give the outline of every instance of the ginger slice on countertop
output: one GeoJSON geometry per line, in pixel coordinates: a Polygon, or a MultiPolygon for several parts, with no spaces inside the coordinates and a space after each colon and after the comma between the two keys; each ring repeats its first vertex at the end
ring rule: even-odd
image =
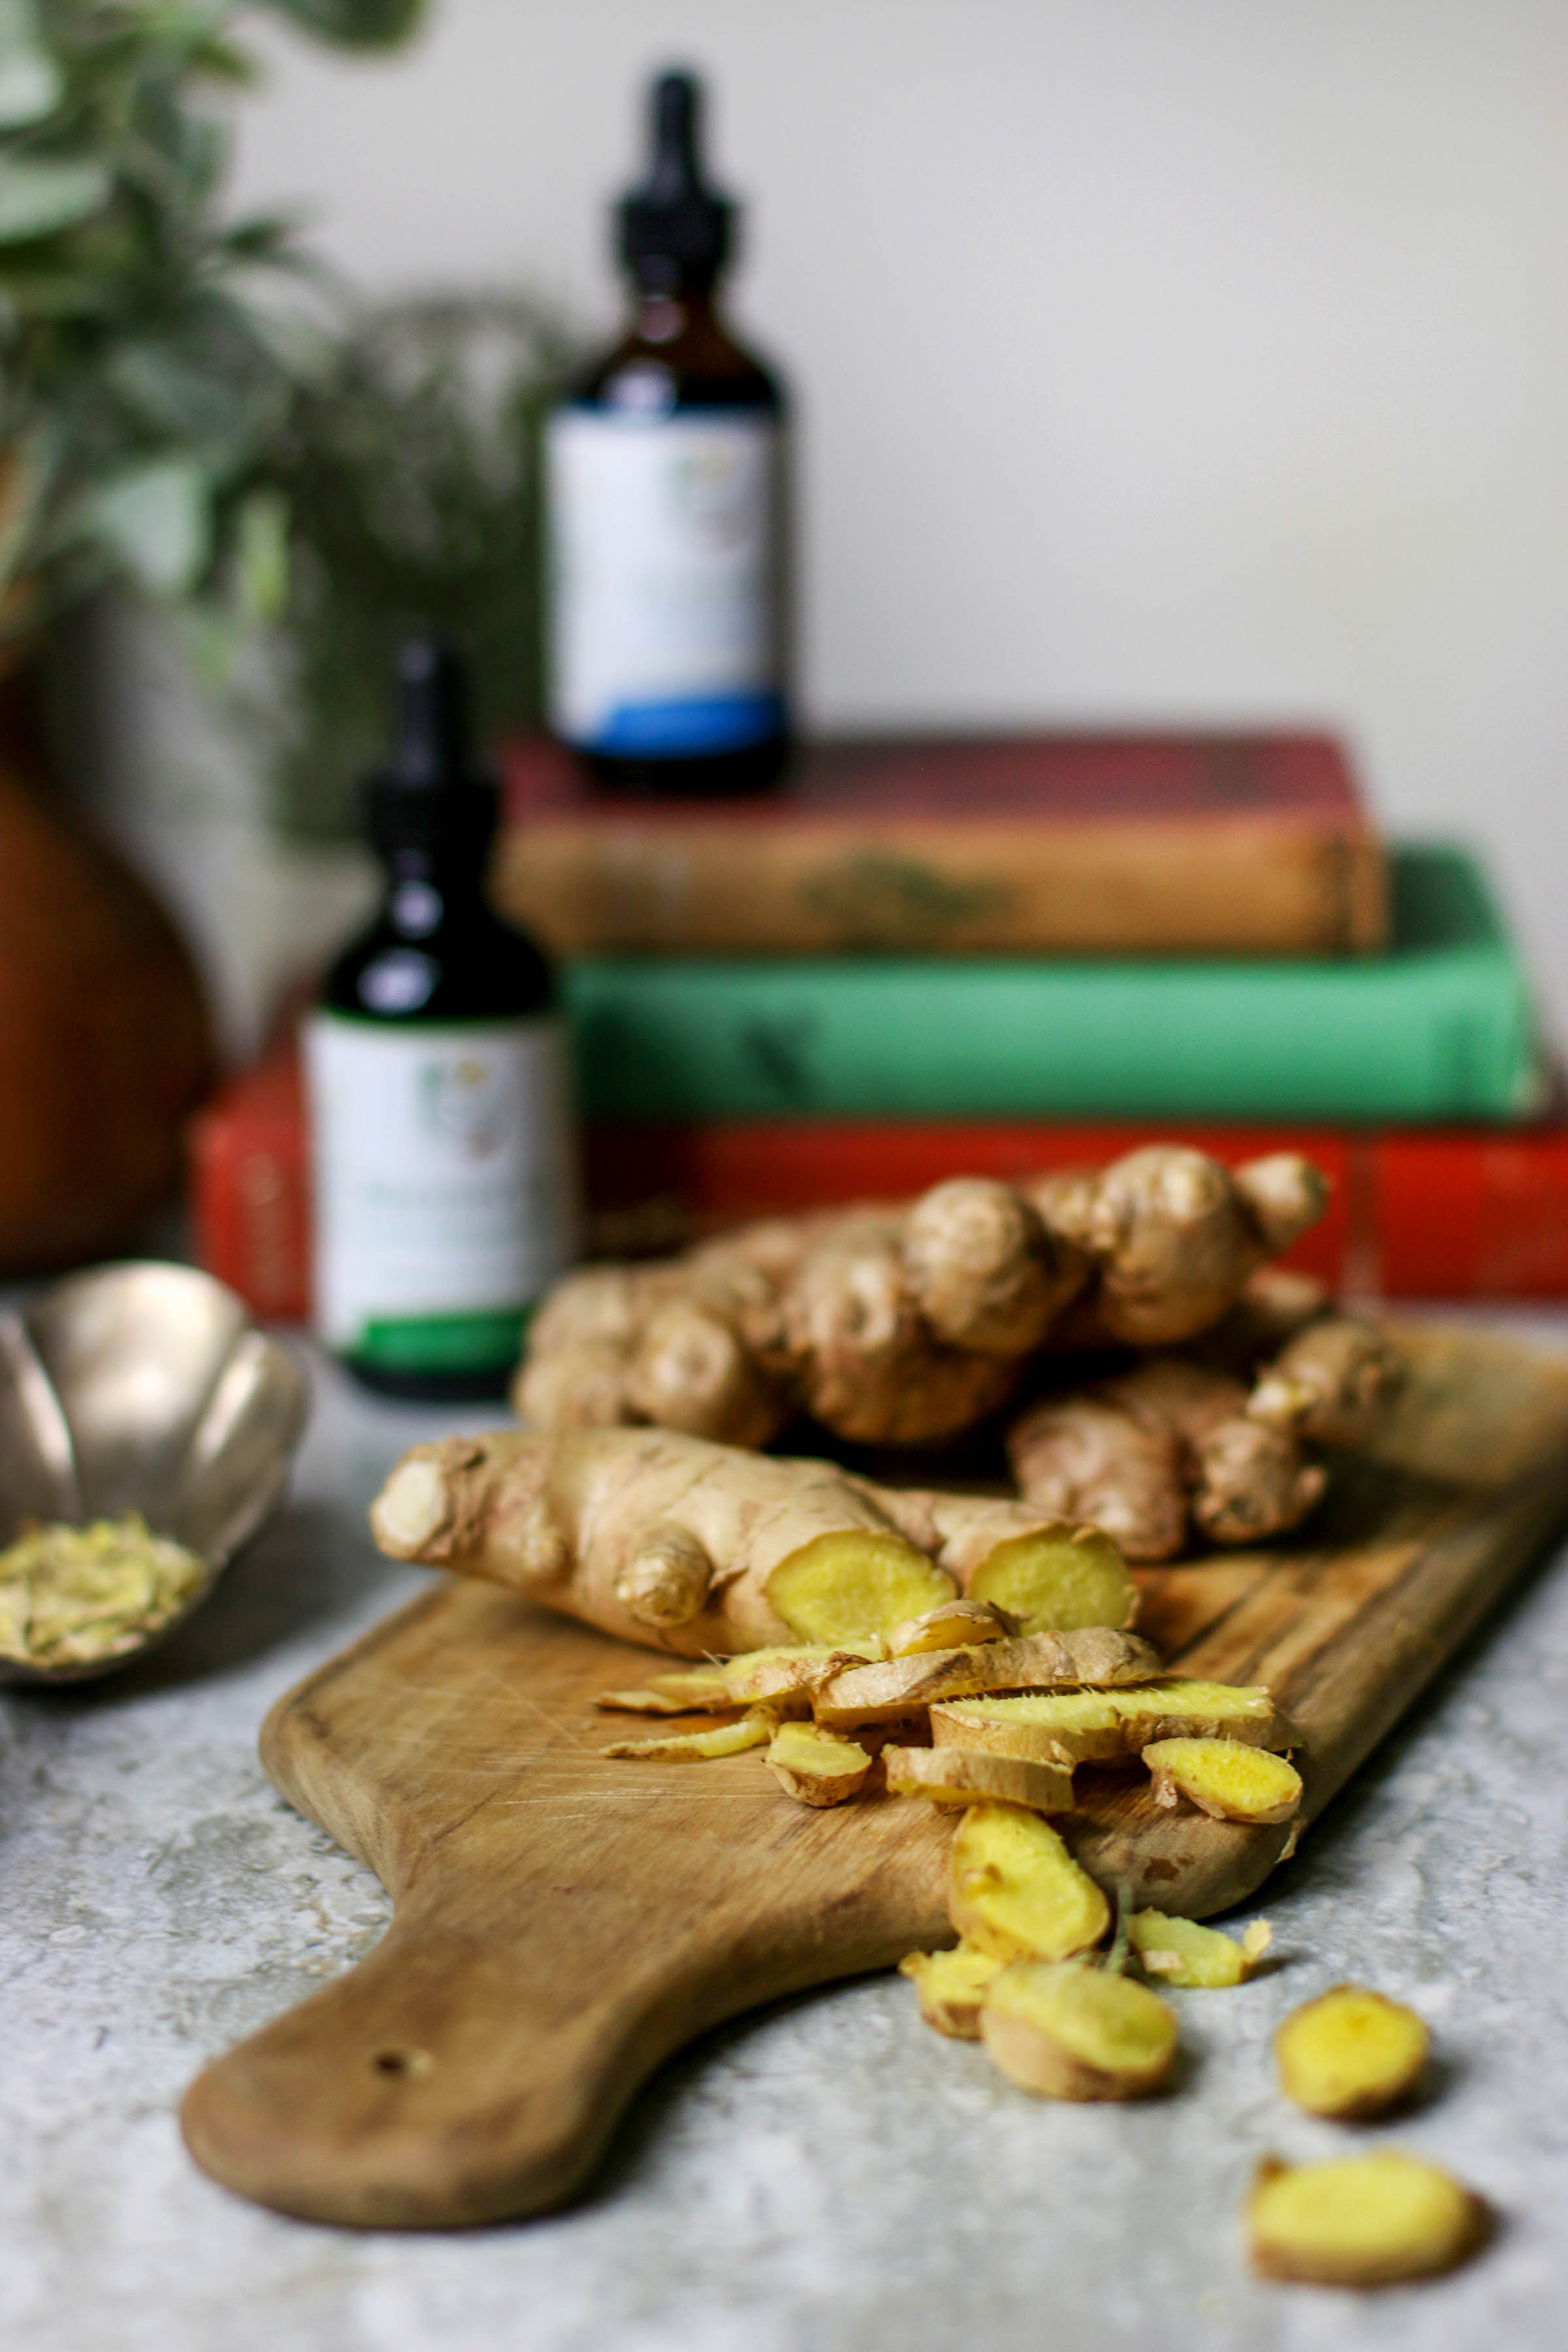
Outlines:
{"type": "Polygon", "coordinates": [[[825,1683],[813,1700],[818,1722],[837,1727],[895,1720],[916,1714],[941,1699],[1003,1691],[1142,1683],[1159,1671],[1159,1654],[1141,1637],[1107,1626],[1042,1633],[890,1659],[879,1664],[850,1667],[825,1683]]]}
{"type": "Polygon", "coordinates": [[[959,1824],[951,1853],[949,1910],[952,1924],[965,1940],[1005,1961],[1026,1958],[1063,1958],[1098,1944],[1110,1927],[1110,1910],[1105,1895],[1071,1856],[1058,1834],[1036,1814],[1011,1803],[986,1802],[971,1807],[959,1824]]]}
{"type": "Polygon", "coordinates": [[[1381,2115],[1405,2099],[1415,2090],[1427,2058],[1430,2039],[1425,2023],[1414,2011],[1371,1990],[1343,1983],[1293,2011],[1275,2032],[1274,2047],[1282,2090],[1310,2113],[1337,2120],[1360,2120],[1381,2115]]]}
{"type": "Polygon", "coordinates": [[[763,1760],[790,1797],[813,1807],[828,1807],[846,1801],[860,1790],[871,1770],[873,1757],[861,1746],[803,1722],[784,1722],[775,1732],[763,1760]]]}
{"type": "Polygon", "coordinates": [[[1143,1971],[1178,1989],[1231,1987],[1245,1980],[1268,1948],[1273,1937],[1267,1921],[1253,1921],[1239,1940],[1193,1920],[1144,1908],[1127,1919],[1128,1938],[1143,1971]]]}
{"type": "Polygon", "coordinates": [[[769,1742],[778,1727],[778,1717],[769,1710],[753,1708],[740,1721],[716,1726],[701,1731],[613,1743],[598,1749],[600,1757],[658,1761],[704,1760],[727,1757],[769,1742]]]}
{"type": "Polygon", "coordinates": [[[1253,2266],[1265,2277],[1364,2289],[1435,2276],[1455,2267],[1479,2247],[1487,2234],[1489,2215],[1483,2200],[1436,2165],[1397,2148],[1298,2167],[1266,2157],[1258,2168],[1246,2210],[1253,2266]]]}
{"type": "Polygon", "coordinates": [[[1016,1622],[991,1604],[970,1599],[953,1599],[895,1626],[886,1638],[886,1656],[890,1659],[996,1642],[1018,1631],[1016,1622]]]}
{"type": "Polygon", "coordinates": [[[985,1988],[981,2017],[982,2035],[989,2055],[1009,2080],[1032,2095],[1077,2101],[1122,2100],[1150,2095],[1163,2085],[1177,2050],[1177,2021],[1166,2004],[1142,1984],[1083,1961],[1046,1962],[1023,1961],[1001,1971],[985,1988]]]}
{"type": "Polygon", "coordinates": [[[1184,1737],[1150,1743],[1142,1751],[1142,1760],[1152,1775],[1153,1801],[1162,1806],[1177,1807],[1184,1799],[1206,1815],[1258,1825],[1274,1825],[1292,1818],[1300,1807],[1304,1787],[1300,1774],[1286,1758],[1233,1738],[1184,1737]]]}
{"type": "Polygon", "coordinates": [[[1172,1677],[1134,1686],[961,1699],[931,1705],[932,1743],[985,1748],[996,1752],[1064,1762],[1113,1762],[1136,1756],[1153,1742],[1181,1737],[1224,1737],[1271,1748],[1293,1745],[1296,1735],[1263,1687],[1225,1685],[1195,1678],[1172,1677]]]}
{"type": "Polygon", "coordinates": [[[1074,1802],[1072,1772],[1058,1765],[951,1748],[939,1748],[890,1747],[882,1750],[886,1781],[890,1793],[923,1798],[940,1808],[967,1808],[982,1801],[1016,1804],[1042,1814],[1070,1812],[1074,1802]]]}
{"type": "Polygon", "coordinates": [[[923,2020],[938,2032],[953,2039],[980,2040],[981,2012],[985,1988],[1004,1964],[994,1956],[963,1941],[954,1948],[927,1953],[911,1953],[900,1963],[900,1971],[914,1983],[923,2020]]]}

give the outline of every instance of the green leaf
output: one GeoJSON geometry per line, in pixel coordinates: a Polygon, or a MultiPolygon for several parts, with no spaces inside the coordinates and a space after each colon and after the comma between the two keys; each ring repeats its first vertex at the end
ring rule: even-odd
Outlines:
{"type": "Polygon", "coordinates": [[[263,489],[253,492],[241,503],[236,521],[236,572],[240,609],[250,618],[266,623],[279,621],[288,608],[289,586],[289,509],[287,499],[278,491],[263,489]]]}
{"type": "Polygon", "coordinates": [[[212,529],[208,483],[201,467],[187,459],[165,458],[131,467],[100,488],[90,504],[89,521],[125,571],[142,586],[159,594],[175,596],[189,593],[205,570],[210,555],[212,529]]]}
{"type": "Polygon", "coordinates": [[[23,243],[72,227],[106,207],[113,189],[110,173],[97,162],[32,159],[0,153],[0,243],[23,243]]]}
{"type": "Polygon", "coordinates": [[[335,45],[362,47],[392,47],[405,40],[418,24],[424,13],[424,0],[267,0],[268,5],[301,27],[335,45]]]}
{"type": "Polygon", "coordinates": [[[35,0],[0,0],[0,128],[19,128],[38,121],[52,111],[61,98],[64,84],[59,68],[42,44],[35,0]]]}

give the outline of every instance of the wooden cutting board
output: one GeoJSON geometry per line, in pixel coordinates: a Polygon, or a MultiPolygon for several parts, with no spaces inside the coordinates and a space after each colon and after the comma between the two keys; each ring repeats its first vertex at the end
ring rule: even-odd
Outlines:
{"type": "MultiPolygon", "coordinates": [[[[746,2008],[820,1981],[889,1966],[910,1949],[949,1941],[943,1881],[953,1816],[884,1795],[816,1812],[785,1798],[753,1752],[713,1763],[658,1765],[601,1759],[598,1747],[637,1727],[594,1711],[595,1693],[643,1678],[650,1658],[496,1590],[453,1578],[384,1623],[278,1703],[261,1735],[265,1765],[284,1796],[375,1871],[396,1902],[386,1937],[360,1967],[207,2068],[186,2094],[183,2129],[198,2163],[241,2195],[307,2219],[384,2226],[447,2226],[541,2211],[567,2199],[592,2171],[635,2090],[690,2036],[746,2008]]],[[[1310,1546],[1235,1554],[1145,1574],[1142,1625],[1178,1671],[1268,1685],[1304,1732],[1307,1820],[1320,1810],[1568,1513],[1568,1366],[1490,1338],[1416,1329],[1403,1334],[1415,1364],[1408,1392],[1373,1454],[1343,1467],[1310,1546]]],[[[1079,1773],[1084,1810],[1063,1827],[1088,1868],[1132,1901],[1204,1916],[1245,1898],[1278,1861],[1288,1834],[1154,1810],[1142,1776],[1079,1773]]]]}

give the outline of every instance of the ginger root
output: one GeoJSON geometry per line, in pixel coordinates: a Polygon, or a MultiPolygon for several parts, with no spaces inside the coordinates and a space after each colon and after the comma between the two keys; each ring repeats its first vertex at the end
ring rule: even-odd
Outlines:
{"type": "Polygon", "coordinates": [[[1326,1490],[1327,1473],[1302,1450],[1307,1442],[1342,1447],[1362,1440],[1402,1381],[1404,1364],[1389,1340],[1372,1327],[1347,1318],[1325,1317],[1295,1332],[1271,1361],[1250,1372],[1245,1363],[1248,1339],[1268,1327],[1261,1307],[1249,1304],[1188,1354],[1153,1353],[1129,1371],[1082,1391],[1047,1396],[1024,1411],[1007,1433],[1009,1460],[1025,1499],[1103,1527],[1131,1559],[1152,1561],[1175,1557],[1194,1536],[1221,1546],[1253,1544],[1290,1529],[1310,1514],[1326,1490]]]}
{"type": "Polygon", "coordinates": [[[1074,1801],[1071,1769],[1053,1764],[954,1748],[888,1747],[882,1751],[887,1787],[891,1793],[921,1797],[941,1808],[966,1809],[982,1801],[1015,1804],[1042,1815],[1071,1811],[1074,1801]]]}
{"type": "Polygon", "coordinates": [[[949,1911],[952,1924],[965,1940],[1005,1961],[1029,1958],[1065,1958],[1100,1943],[1110,1925],[1110,1906],[1102,1891],[1072,1858],[1059,1836],[1037,1814],[1012,1804],[987,1802],[973,1806],[962,1819],[952,1848],[949,1911]]]}
{"type": "Polygon", "coordinates": [[[1297,2167],[1266,2157],[1258,2168],[1247,2203],[1247,2217],[1253,2266],[1265,2277],[1356,2288],[1376,2287],[1437,2275],[1457,2266],[1479,2246],[1487,2233],[1488,2211],[1481,2200],[1438,2167],[1401,2150],[1387,2148],[1367,2155],[1297,2167]]]}
{"type": "Polygon", "coordinates": [[[1115,1763],[1136,1756],[1153,1742],[1180,1737],[1224,1738],[1261,1747],[1282,1748],[1293,1744],[1294,1733],[1265,1689],[1173,1677],[1122,1688],[1084,1689],[1015,1696],[964,1698],[936,1703],[930,1708],[933,1745],[978,1748],[994,1753],[1063,1763],[1115,1763]]]}
{"type": "Polygon", "coordinates": [[[858,1744],[804,1723],[786,1722],[779,1726],[763,1759],[789,1796],[812,1807],[828,1807],[848,1801],[864,1784],[872,1768],[873,1757],[858,1744]]]}
{"type": "Polygon", "coordinates": [[[1120,1975],[1080,1962],[1025,1961],[1004,1969],[985,1988],[981,2014],[982,2038],[994,2063],[1017,2086],[1036,2095],[1079,2101],[1124,2100],[1150,2095],[1162,2086],[1169,2074],[1177,2046],[1177,2021],[1168,2006],[1145,1987],[1120,1975]]]}
{"type": "Polygon", "coordinates": [[[906,1208],[849,1210],[750,1226],[660,1265],[586,1268],[559,1283],[534,1318],[513,1401],[528,1423],[541,1429],[651,1423],[690,1434],[760,1446],[802,1411],[847,1439],[910,1445],[955,1434],[995,1412],[1015,1390],[1025,1360],[1048,1340],[1169,1346],[1208,1328],[1241,1296],[1251,1275],[1315,1222],[1327,1198],[1323,1178],[1298,1155],[1279,1154],[1230,1171],[1203,1153],[1162,1145],[1130,1153],[1097,1176],[1056,1177],[1015,1186],[978,1178],[942,1182],[906,1208]]]}
{"type": "Polygon", "coordinates": [[[1131,1914],[1127,1922],[1129,1941],[1143,1971],[1180,1989],[1210,1989],[1233,1986],[1247,1979],[1273,1940],[1267,1922],[1251,1922],[1240,1940],[1191,1920],[1147,1909],[1131,1914]]]}
{"type": "Polygon", "coordinates": [[[1300,1775],[1286,1758],[1230,1739],[1182,1738],[1152,1743],[1142,1750],[1142,1761],[1151,1773],[1155,1803],[1174,1808],[1184,1800],[1211,1817],[1262,1825],[1281,1823],[1296,1815],[1304,1791],[1300,1775]]]}
{"type": "Polygon", "coordinates": [[[927,1953],[911,1953],[900,1963],[900,1972],[909,1978],[915,1986],[922,2018],[938,2032],[953,2039],[980,2040],[981,2012],[985,1988],[1004,1964],[994,1957],[962,1942],[954,1948],[927,1953]]]}
{"type": "Polygon", "coordinates": [[[1430,2041],[1425,2022],[1410,2009],[1367,1989],[1343,1983],[1294,2011],[1276,2032],[1273,2046],[1283,2092],[1310,2113],[1335,2120],[1363,2120],[1383,2115],[1413,2094],[1426,2062],[1430,2041]]]}
{"type": "Polygon", "coordinates": [[[991,1603],[967,1600],[953,1600],[893,1627],[886,1640],[886,1654],[889,1659],[995,1642],[1020,1630],[1016,1622],[991,1603]]]}
{"type": "Polygon", "coordinates": [[[1003,1558],[1006,1577],[1041,1595],[1057,1589],[1068,1624],[1092,1622],[1097,1605],[1126,1617],[1136,1599],[1130,1578],[1106,1541],[1026,1504],[879,1487],[826,1464],[762,1456],[658,1429],[570,1429],[544,1437],[510,1431],[416,1446],[395,1466],[371,1510],[372,1531],[384,1553],[488,1578],[626,1639],[698,1659],[803,1643],[848,1647],[878,1642],[901,1622],[953,1601],[1003,1558]]]}

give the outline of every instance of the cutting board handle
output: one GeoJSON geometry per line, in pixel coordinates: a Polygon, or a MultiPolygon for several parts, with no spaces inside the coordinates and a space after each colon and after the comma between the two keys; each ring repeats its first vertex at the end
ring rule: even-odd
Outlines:
{"type": "Polygon", "coordinates": [[[428,2227],[488,2221],[559,2203],[588,2175],[637,2084],[689,2031],[689,2000],[700,1967],[670,1969],[667,1945],[657,1979],[631,1946],[580,1968],[540,1937],[540,1904],[527,1888],[474,1885],[454,1878],[422,1887],[401,1906],[381,1945],[354,1970],[207,2067],[190,2086],[180,2114],[185,2142],[198,2164],[230,2189],[273,2209],[304,2218],[369,2226],[428,2227]]]}

